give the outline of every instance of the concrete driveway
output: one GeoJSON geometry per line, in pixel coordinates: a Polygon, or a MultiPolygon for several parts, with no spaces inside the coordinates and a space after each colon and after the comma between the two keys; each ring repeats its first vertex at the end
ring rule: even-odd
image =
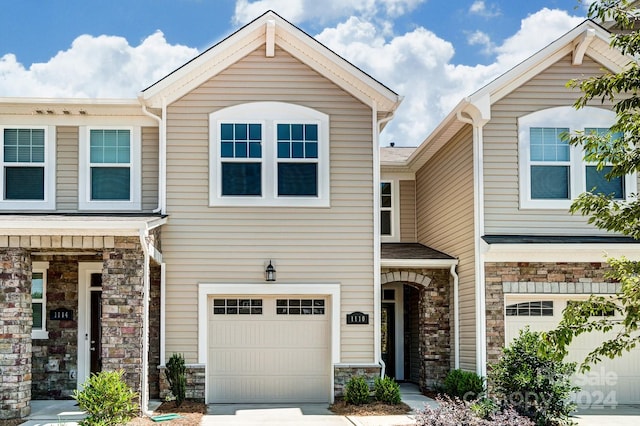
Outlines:
{"type": "Polygon", "coordinates": [[[329,411],[326,404],[303,404],[294,406],[267,404],[213,404],[208,406],[210,411],[203,417],[201,426],[216,426],[221,425],[238,426],[261,425],[267,426],[290,425],[316,425],[339,426],[354,426],[349,420],[342,416],[338,416],[329,411]]]}
{"type": "Polygon", "coordinates": [[[640,405],[619,405],[614,408],[608,407],[599,407],[579,410],[574,416],[574,420],[576,420],[579,426],[599,426],[603,425],[626,426],[635,426],[640,425],[640,405]]]}

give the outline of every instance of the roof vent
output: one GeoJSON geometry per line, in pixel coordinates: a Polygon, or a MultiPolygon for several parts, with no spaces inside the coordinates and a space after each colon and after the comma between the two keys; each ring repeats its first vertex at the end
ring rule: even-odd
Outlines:
{"type": "Polygon", "coordinates": [[[394,148],[393,147],[395,146],[395,142],[390,142],[390,147],[394,148]]]}

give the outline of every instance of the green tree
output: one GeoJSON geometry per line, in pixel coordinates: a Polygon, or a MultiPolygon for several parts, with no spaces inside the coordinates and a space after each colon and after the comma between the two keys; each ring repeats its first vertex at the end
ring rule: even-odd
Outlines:
{"type": "MultiPolygon", "coordinates": [[[[621,72],[610,72],[584,79],[571,80],[567,85],[572,88],[579,88],[582,94],[573,105],[578,109],[597,102],[611,102],[617,120],[606,134],[578,132],[569,136],[571,144],[583,147],[585,160],[596,164],[599,170],[611,165],[605,179],[623,178],[627,174],[640,171],[640,71],[640,32],[638,25],[640,9],[627,0],[601,0],[590,4],[588,16],[602,22],[614,22],[616,30],[611,39],[611,46],[630,58],[628,64],[621,72]]],[[[596,363],[604,357],[614,358],[635,347],[640,340],[638,325],[640,321],[640,263],[624,258],[608,258],[611,269],[606,276],[621,283],[621,291],[612,297],[593,296],[583,303],[570,304],[564,312],[562,321],[557,329],[546,334],[546,339],[559,359],[567,355],[567,348],[575,337],[584,333],[595,331],[604,332],[615,331],[615,337],[605,341],[591,352],[580,366],[581,371],[589,370],[589,364],[596,363]],[[613,312],[618,312],[617,316],[605,315],[613,312]]],[[[571,206],[570,212],[589,216],[588,222],[599,228],[640,239],[640,201],[635,194],[627,200],[616,200],[609,195],[588,192],[580,195],[571,206]]]]}

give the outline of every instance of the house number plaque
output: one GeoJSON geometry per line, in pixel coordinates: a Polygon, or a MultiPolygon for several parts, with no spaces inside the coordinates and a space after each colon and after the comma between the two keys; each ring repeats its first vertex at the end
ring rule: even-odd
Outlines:
{"type": "Polygon", "coordinates": [[[59,309],[52,310],[50,311],[49,320],[73,320],[73,311],[69,309],[61,308],[57,308],[59,309]]]}
{"type": "Polygon", "coordinates": [[[346,320],[347,324],[369,324],[369,315],[361,312],[354,312],[346,315],[346,320]]]}

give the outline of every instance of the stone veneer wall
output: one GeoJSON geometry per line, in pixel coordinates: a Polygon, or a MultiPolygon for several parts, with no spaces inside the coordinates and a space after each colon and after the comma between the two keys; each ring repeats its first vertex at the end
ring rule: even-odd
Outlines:
{"type": "Polygon", "coordinates": [[[136,392],[140,392],[142,383],[141,373],[142,369],[142,348],[143,326],[142,322],[143,308],[143,292],[144,256],[138,237],[115,237],[115,247],[103,252],[104,267],[102,281],[102,370],[107,371],[124,370],[124,379],[136,392]]]}
{"type": "MultiPolygon", "coordinates": [[[[420,388],[424,390],[433,390],[441,385],[451,368],[451,362],[450,303],[451,291],[450,274],[448,269],[406,269],[400,270],[382,269],[382,283],[400,282],[415,287],[419,292],[418,308],[419,312],[419,358],[421,362],[420,371],[420,388]]],[[[405,300],[405,305],[411,301],[405,300]]]]}
{"type": "Polygon", "coordinates": [[[19,248],[0,249],[0,419],[8,419],[24,417],[30,414],[31,385],[31,356],[32,352],[31,341],[32,316],[31,307],[31,259],[29,254],[26,250],[19,248]]]}
{"type": "MultiPolygon", "coordinates": [[[[205,385],[206,381],[205,366],[198,364],[193,365],[186,365],[186,385],[185,398],[197,402],[205,402],[205,385]]],[[[160,398],[163,400],[173,397],[172,396],[166,376],[165,372],[166,368],[163,366],[158,368],[159,374],[160,398]]]]}
{"type": "Polygon", "coordinates": [[[156,399],[160,397],[160,376],[158,368],[160,364],[160,294],[161,266],[152,262],[150,268],[150,293],[149,316],[149,376],[148,380],[149,390],[149,398],[156,399]]]}
{"type": "Polygon", "coordinates": [[[369,385],[370,389],[373,389],[375,378],[380,377],[381,366],[361,366],[341,365],[334,368],[334,396],[339,398],[344,396],[344,388],[351,377],[355,377],[357,376],[364,377],[369,385]]]}
{"type": "Polygon", "coordinates": [[[614,293],[620,286],[606,278],[605,273],[611,268],[605,263],[585,263],[501,262],[487,262],[485,266],[486,300],[487,354],[487,364],[495,363],[501,355],[505,339],[504,308],[504,294],[573,294],[614,293]]]}

